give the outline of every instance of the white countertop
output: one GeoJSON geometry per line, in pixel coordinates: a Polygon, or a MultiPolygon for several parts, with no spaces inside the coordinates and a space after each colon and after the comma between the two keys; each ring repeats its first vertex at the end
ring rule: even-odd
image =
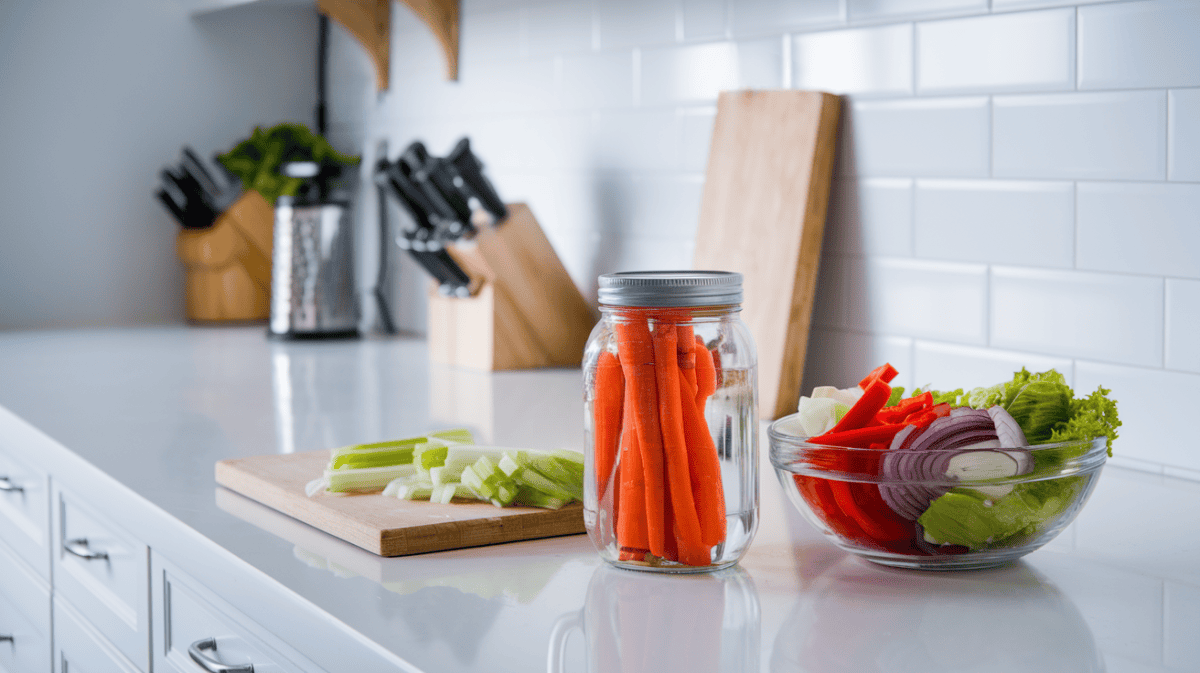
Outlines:
{"type": "Polygon", "coordinates": [[[220,459],[323,448],[418,434],[443,427],[468,426],[481,441],[510,446],[581,448],[583,409],[579,370],[547,370],[488,374],[430,365],[422,341],[404,338],[317,342],[268,341],[264,328],[188,328],[0,333],[0,404],[173,517],[421,671],[539,671],[560,653],[567,671],[1082,671],[1200,671],[1200,483],[1109,467],[1077,521],[1050,545],[1006,567],[979,571],[936,572],[887,569],[848,556],[825,541],[785,502],[775,477],[764,470],[759,534],[739,567],[711,575],[663,577],[605,567],[584,535],[389,559],[366,552],[214,485],[213,464],[220,459]],[[608,644],[622,642],[621,660],[612,658],[608,644]]]}

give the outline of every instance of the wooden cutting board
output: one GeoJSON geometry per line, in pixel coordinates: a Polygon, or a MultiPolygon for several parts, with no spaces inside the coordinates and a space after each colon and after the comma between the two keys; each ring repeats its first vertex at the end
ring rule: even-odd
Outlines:
{"type": "Polygon", "coordinates": [[[579,533],[585,532],[581,504],[576,503],[557,510],[521,507],[498,508],[488,503],[458,503],[447,505],[385,497],[378,493],[336,494],[322,493],[310,498],[305,493],[305,484],[320,476],[329,459],[329,452],[325,450],[293,454],[280,454],[220,461],[216,465],[216,480],[218,484],[380,556],[398,556],[579,533]]]}
{"type": "Polygon", "coordinates": [[[742,317],[757,342],[760,414],[771,420],[795,411],[799,399],[838,130],[839,97],[814,91],[734,91],[720,93],[704,187],[693,268],[742,272],[744,293],[742,317]]]}

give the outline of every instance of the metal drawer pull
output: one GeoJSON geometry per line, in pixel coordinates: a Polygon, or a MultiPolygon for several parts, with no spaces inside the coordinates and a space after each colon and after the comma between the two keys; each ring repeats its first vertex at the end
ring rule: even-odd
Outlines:
{"type": "Polygon", "coordinates": [[[211,673],[254,673],[254,668],[252,664],[227,665],[219,662],[205,655],[205,650],[217,651],[217,644],[215,638],[206,638],[193,643],[188,647],[188,652],[191,659],[205,670],[211,673]]]}
{"type": "Polygon", "coordinates": [[[0,492],[24,492],[24,488],[13,483],[10,477],[6,476],[0,476],[0,492]]]}
{"type": "Polygon", "coordinates": [[[64,549],[69,553],[79,558],[86,560],[107,560],[109,557],[107,553],[102,551],[91,551],[86,537],[70,540],[63,542],[64,549]]]}
{"type": "Polygon", "coordinates": [[[11,642],[15,643],[14,636],[10,635],[0,635],[0,642],[11,642]]]}

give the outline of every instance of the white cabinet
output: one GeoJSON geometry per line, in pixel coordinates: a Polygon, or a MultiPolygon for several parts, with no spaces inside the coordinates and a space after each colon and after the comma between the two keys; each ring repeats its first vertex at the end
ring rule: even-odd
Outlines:
{"type": "Polygon", "coordinates": [[[51,670],[51,608],[49,587],[38,577],[31,572],[11,553],[0,545],[0,673],[22,673],[51,670]]]}
{"type": "Polygon", "coordinates": [[[185,673],[231,671],[262,673],[283,673],[291,671],[318,671],[316,667],[273,635],[229,605],[213,592],[192,579],[158,554],[152,554],[154,673],[185,673]]]}
{"type": "Polygon", "coordinates": [[[138,673],[139,669],[130,662],[81,615],[60,598],[56,597],[53,602],[54,636],[54,650],[53,673],[138,673]]]}
{"type": "Polygon", "coordinates": [[[50,575],[49,528],[49,479],[46,471],[19,457],[17,453],[0,438],[0,539],[15,551],[17,555],[48,582],[50,575]]]}
{"type": "Polygon", "coordinates": [[[103,509],[54,483],[54,591],[57,598],[66,600],[131,662],[143,671],[149,671],[149,548],[136,537],[102,515],[103,509]]]}

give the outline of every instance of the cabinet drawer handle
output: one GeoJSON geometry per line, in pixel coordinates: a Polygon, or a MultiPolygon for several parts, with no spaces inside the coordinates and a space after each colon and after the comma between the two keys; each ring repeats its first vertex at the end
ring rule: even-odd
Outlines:
{"type": "Polygon", "coordinates": [[[102,551],[92,551],[86,538],[79,538],[63,542],[64,549],[69,553],[79,558],[86,560],[107,560],[109,557],[107,553],[102,551]]]}
{"type": "Polygon", "coordinates": [[[206,655],[205,651],[210,650],[214,652],[218,649],[215,638],[206,638],[193,643],[188,647],[188,652],[191,659],[207,671],[211,673],[254,673],[254,668],[252,664],[229,665],[220,663],[206,655]]]}
{"type": "Polygon", "coordinates": [[[0,635],[0,642],[11,642],[15,643],[14,636],[10,635],[0,635]]]}
{"type": "Polygon", "coordinates": [[[0,492],[24,492],[24,488],[13,483],[10,477],[6,476],[0,476],[0,492]]]}

